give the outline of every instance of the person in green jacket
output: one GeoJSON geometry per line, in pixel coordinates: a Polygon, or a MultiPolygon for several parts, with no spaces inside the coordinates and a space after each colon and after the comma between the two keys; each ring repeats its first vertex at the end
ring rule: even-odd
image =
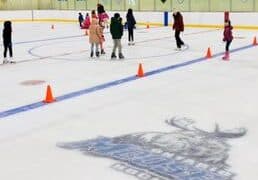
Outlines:
{"type": "Polygon", "coordinates": [[[112,36],[113,42],[113,50],[111,55],[111,59],[117,58],[116,57],[116,50],[118,47],[119,55],[119,59],[124,59],[124,57],[122,53],[122,50],[121,39],[123,35],[123,29],[122,18],[121,18],[119,13],[115,13],[113,18],[112,16],[111,20],[110,31],[112,36]]]}

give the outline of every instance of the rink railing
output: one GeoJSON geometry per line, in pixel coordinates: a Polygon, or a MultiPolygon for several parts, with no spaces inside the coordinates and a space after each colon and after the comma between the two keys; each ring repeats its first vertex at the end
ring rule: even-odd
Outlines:
{"type": "MultiPolygon", "coordinates": [[[[0,22],[7,20],[11,20],[15,22],[39,22],[56,23],[60,22],[65,23],[78,23],[77,17],[79,11],[71,11],[49,10],[23,10],[21,11],[0,11],[0,22]]],[[[220,12],[212,13],[199,13],[201,12],[190,13],[184,12],[183,15],[186,27],[191,28],[223,28],[224,13],[220,12]]],[[[149,25],[150,27],[159,26],[163,26],[165,25],[164,21],[167,20],[167,25],[172,27],[172,15],[169,11],[166,19],[163,12],[134,12],[135,17],[137,22],[137,26],[145,26],[149,25]]],[[[230,18],[235,29],[258,30],[258,25],[256,20],[258,19],[258,13],[230,13],[230,18]]],[[[119,12],[121,16],[125,21],[126,11],[108,11],[109,16],[112,17],[115,12],[119,12]]],[[[80,11],[85,15],[87,11],[80,11]]]]}

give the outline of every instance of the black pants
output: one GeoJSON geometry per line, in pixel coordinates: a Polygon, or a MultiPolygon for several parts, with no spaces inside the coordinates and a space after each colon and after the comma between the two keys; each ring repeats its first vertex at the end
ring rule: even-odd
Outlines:
{"type": "Polygon", "coordinates": [[[181,48],[181,45],[184,45],[184,42],[181,40],[180,35],[180,31],[175,30],[177,31],[175,31],[175,36],[177,47],[177,48],[181,48]]]}
{"type": "Polygon", "coordinates": [[[232,41],[233,40],[229,41],[226,41],[226,45],[225,50],[228,51],[229,51],[229,47],[232,41]]]}
{"type": "Polygon", "coordinates": [[[9,48],[9,56],[12,57],[13,56],[12,47],[12,43],[4,43],[4,57],[5,59],[7,55],[7,51],[9,48]]]}
{"type": "Polygon", "coordinates": [[[130,41],[134,41],[134,29],[132,28],[128,28],[128,39],[129,43],[130,41]]]}

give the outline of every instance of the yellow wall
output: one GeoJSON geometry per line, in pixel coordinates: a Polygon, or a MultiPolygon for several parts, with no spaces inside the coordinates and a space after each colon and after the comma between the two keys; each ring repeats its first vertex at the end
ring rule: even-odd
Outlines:
{"type": "Polygon", "coordinates": [[[51,9],[52,7],[52,0],[0,0],[0,9],[3,10],[20,10],[37,9],[51,9]]]}
{"type": "Polygon", "coordinates": [[[50,9],[73,10],[91,10],[96,8],[96,4],[100,3],[104,5],[106,10],[113,10],[126,11],[129,7],[137,11],[172,11],[173,7],[181,11],[186,11],[212,12],[221,11],[244,12],[258,12],[258,0],[168,0],[164,3],[161,2],[161,0],[0,0],[0,10],[18,10],[41,9],[50,9]]]}

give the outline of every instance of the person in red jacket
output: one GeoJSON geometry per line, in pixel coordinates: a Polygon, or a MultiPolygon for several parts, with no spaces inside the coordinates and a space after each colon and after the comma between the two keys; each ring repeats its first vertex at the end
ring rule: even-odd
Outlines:
{"type": "Polygon", "coordinates": [[[178,11],[174,11],[176,12],[173,12],[173,17],[174,21],[173,26],[173,30],[175,30],[175,36],[177,47],[176,51],[177,50],[181,50],[181,46],[185,44],[184,43],[181,39],[180,37],[180,33],[184,31],[184,25],[183,18],[182,14],[178,11]]]}
{"type": "Polygon", "coordinates": [[[231,21],[229,20],[227,21],[225,21],[224,29],[223,36],[224,34],[223,41],[226,42],[225,50],[225,54],[222,59],[225,60],[229,60],[229,47],[233,39],[233,36],[232,31],[233,27],[231,25],[231,21]]]}

